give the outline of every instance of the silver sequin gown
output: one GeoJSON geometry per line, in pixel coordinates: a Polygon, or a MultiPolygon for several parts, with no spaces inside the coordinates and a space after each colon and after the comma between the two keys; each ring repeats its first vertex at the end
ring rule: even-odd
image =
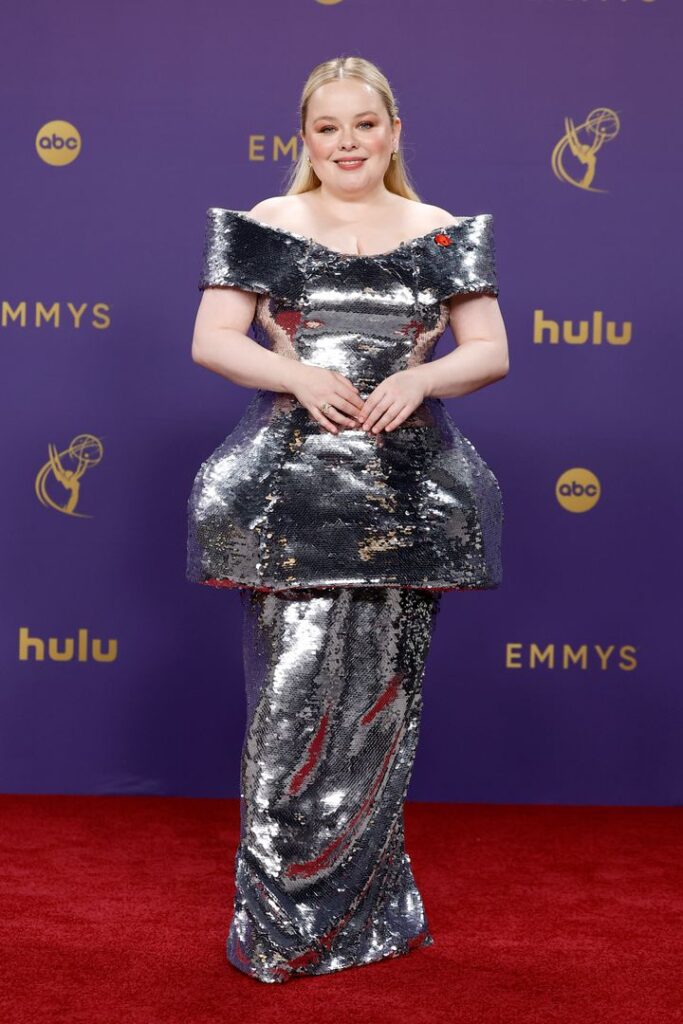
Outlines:
{"type": "MultiPolygon", "coordinates": [[[[396,430],[376,434],[346,427],[335,436],[319,425],[292,395],[257,390],[238,424],[198,469],[188,502],[187,579],[197,583],[241,589],[247,721],[241,764],[241,837],[236,859],[234,912],[227,939],[227,957],[234,966],[262,982],[279,982],[307,974],[321,974],[401,954],[434,942],[404,844],[403,809],[419,732],[424,666],[443,591],[496,588],[501,582],[502,497],[496,477],[468,439],[456,427],[440,399],[429,398],[396,430]]],[[[242,211],[209,208],[199,287],[238,287],[258,294],[253,329],[257,341],[283,356],[343,372],[364,397],[390,373],[429,360],[448,323],[450,295],[498,294],[491,214],[464,217],[376,256],[343,254],[296,233],[264,225],[242,211]]]]}

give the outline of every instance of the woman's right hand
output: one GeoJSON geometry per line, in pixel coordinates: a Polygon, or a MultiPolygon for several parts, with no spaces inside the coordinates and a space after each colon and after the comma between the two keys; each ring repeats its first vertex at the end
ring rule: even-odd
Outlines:
{"type": "Polygon", "coordinates": [[[354,385],[342,374],[333,370],[296,361],[288,370],[287,388],[321,425],[333,433],[339,432],[336,424],[359,429],[360,423],[355,417],[363,408],[364,402],[354,385]]]}

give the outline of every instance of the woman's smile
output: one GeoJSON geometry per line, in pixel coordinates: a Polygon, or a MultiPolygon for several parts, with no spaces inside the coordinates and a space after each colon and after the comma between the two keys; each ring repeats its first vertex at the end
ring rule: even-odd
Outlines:
{"type": "Polygon", "coordinates": [[[366,158],[341,158],[335,161],[340,168],[348,170],[356,169],[360,167],[366,158]]]}

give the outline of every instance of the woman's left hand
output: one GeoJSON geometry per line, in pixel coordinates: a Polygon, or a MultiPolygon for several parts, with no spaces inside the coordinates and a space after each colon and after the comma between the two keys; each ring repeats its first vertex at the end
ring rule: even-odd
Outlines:
{"type": "Polygon", "coordinates": [[[376,434],[381,430],[392,430],[401,424],[423,401],[427,394],[420,376],[409,368],[397,372],[386,378],[372,391],[365,401],[363,408],[357,416],[363,428],[376,434]]]}

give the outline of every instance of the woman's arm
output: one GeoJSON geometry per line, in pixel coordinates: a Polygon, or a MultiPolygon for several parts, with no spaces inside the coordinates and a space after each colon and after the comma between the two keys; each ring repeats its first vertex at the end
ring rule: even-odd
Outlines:
{"type": "Polygon", "coordinates": [[[450,298],[450,324],[457,347],[444,356],[411,368],[425,388],[425,396],[444,398],[461,396],[477,390],[506,376],[509,370],[509,355],[507,337],[504,322],[496,297],[488,295],[469,296],[459,295],[450,298]]]}
{"type": "Polygon", "coordinates": [[[209,288],[203,291],[195,321],[191,351],[193,361],[242,386],[282,392],[291,392],[290,372],[295,361],[265,348],[245,334],[253,319],[257,298],[256,294],[236,288],[209,288]]]}

